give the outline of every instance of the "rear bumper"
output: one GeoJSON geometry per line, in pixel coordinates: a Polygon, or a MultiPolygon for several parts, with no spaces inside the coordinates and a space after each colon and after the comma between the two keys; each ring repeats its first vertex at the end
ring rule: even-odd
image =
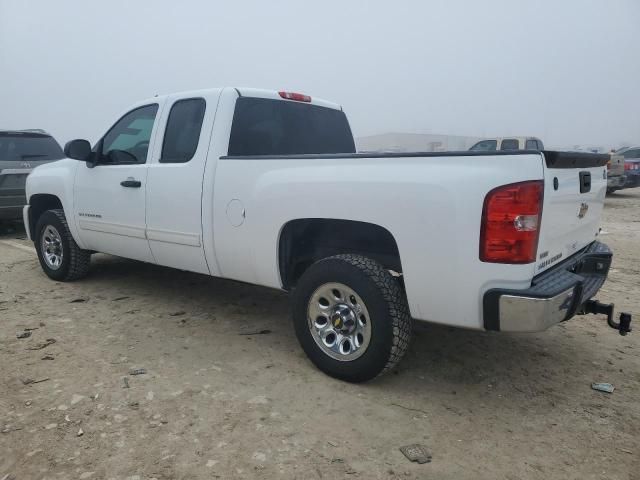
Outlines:
{"type": "Polygon", "coordinates": [[[615,176],[609,177],[607,179],[607,188],[610,189],[619,189],[624,187],[626,180],[626,176],[624,175],[619,175],[615,176]]]}
{"type": "Polygon", "coordinates": [[[22,212],[23,208],[22,204],[17,206],[0,206],[0,220],[16,220],[22,218],[22,212]]]}
{"type": "MultiPolygon", "coordinates": [[[[2,174],[0,177],[0,219],[5,220],[11,220],[20,219],[23,206],[27,203],[25,195],[24,188],[7,188],[4,186],[9,175],[2,174]]],[[[1,172],[7,171],[6,169],[1,172]]]]}
{"type": "Polygon", "coordinates": [[[595,242],[590,245],[564,262],[534,278],[531,287],[525,290],[493,289],[485,293],[483,303],[484,327],[488,330],[511,332],[536,332],[545,330],[551,326],[571,318],[590,299],[597,293],[606,280],[612,259],[612,253],[608,246],[599,242],[595,242]]]}
{"type": "Polygon", "coordinates": [[[624,187],[627,188],[632,188],[640,186],[640,174],[632,174],[626,176],[626,181],[624,187]]]}

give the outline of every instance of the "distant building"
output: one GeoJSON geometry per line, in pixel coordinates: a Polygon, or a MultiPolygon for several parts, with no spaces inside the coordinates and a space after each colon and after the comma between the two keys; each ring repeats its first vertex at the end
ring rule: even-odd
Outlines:
{"type": "Polygon", "coordinates": [[[467,150],[482,138],[474,137],[447,135],[403,133],[386,133],[377,135],[356,138],[356,146],[358,151],[371,152],[377,152],[381,151],[390,152],[401,152],[420,151],[424,152],[455,151],[467,150]]]}

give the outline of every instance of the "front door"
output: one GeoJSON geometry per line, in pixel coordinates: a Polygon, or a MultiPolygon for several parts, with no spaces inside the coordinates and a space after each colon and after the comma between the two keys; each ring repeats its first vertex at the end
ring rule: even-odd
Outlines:
{"type": "Polygon", "coordinates": [[[146,225],[145,221],[146,209],[147,157],[150,143],[153,136],[159,104],[150,104],[136,108],[125,115],[111,128],[103,138],[101,155],[98,163],[93,169],[82,164],[78,169],[75,181],[75,198],[74,211],[79,233],[86,248],[88,249],[148,262],[154,262],[146,236],[146,225]]]}

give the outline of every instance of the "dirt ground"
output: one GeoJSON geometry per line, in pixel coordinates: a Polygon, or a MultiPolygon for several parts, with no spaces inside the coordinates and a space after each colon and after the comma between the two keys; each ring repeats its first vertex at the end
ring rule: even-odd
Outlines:
{"type": "Polygon", "coordinates": [[[607,199],[602,239],[616,251],[611,276],[598,298],[635,314],[638,332],[622,338],[599,316],[578,317],[545,333],[530,335],[491,334],[420,325],[408,355],[394,373],[364,385],[349,385],[325,376],[311,365],[298,345],[290,323],[287,296],[279,292],[96,254],[89,278],[69,285],[48,280],[40,269],[31,245],[18,232],[4,231],[0,241],[0,479],[205,479],[209,478],[388,479],[640,479],[640,188],[615,194],[607,199]],[[411,443],[424,444],[433,456],[431,464],[410,464],[398,448],[411,443]],[[616,385],[613,395],[591,390],[591,382],[608,382],[616,385]],[[23,329],[34,329],[28,339],[15,338],[23,329]],[[129,375],[131,368],[146,368],[146,374],[129,375]]]}

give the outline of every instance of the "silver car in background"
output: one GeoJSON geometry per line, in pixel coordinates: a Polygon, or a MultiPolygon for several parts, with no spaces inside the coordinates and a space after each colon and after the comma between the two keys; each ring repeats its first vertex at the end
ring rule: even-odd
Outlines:
{"type": "Polygon", "coordinates": [[[26,204],[25,191],[25,182],[29,173],[37,166],[64,158],[64,153],[57,141],[50,135],[42,130],[18,130],[14,131],[0,130],[0,220],[13,220],[22,218],[22,208],[26,204]]]}

